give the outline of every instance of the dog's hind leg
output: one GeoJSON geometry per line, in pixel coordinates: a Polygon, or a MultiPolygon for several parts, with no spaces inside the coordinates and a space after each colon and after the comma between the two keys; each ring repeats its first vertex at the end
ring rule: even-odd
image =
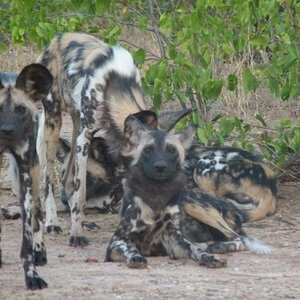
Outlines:
{"type": "Polygon", "coordinates": [[[170,258],[176,259],[181,258],[188,258],[193,260],[197,262],[201,265],[203,265],[209,268],[219,268],[227,266],[227,261],[217,257],[210,254],[206,251],[207,247],[207,243],[198,244],[196,243],[192,243],[186,239],[178,229],[174,227],[172,223],[169,223],[167,226],[165,231],[162,236],[162,242],[170,258]]]}
{"type": "Polygon", "coordinates": [[[45,225],[48,233],[58,233],[62,232],[61,227],[59,226],[55,201],[55,195],[58,193],[55,180],[55,163],[57,148],[59,141],[59,136],[62,123],[59,100],[58,96],[53,93],[48,95],[47,99],[42,102],[45,108],[45,125],[43,134],[47,144],[46,151],[45,161],[46,165],[45,184],[45,193],[44,198],[46,214],[46,218],[45,225]]]}

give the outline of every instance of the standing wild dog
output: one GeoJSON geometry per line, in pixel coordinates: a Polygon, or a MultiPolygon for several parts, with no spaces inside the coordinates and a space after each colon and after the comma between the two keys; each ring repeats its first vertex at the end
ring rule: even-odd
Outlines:
{"type": "Polygon", "coordinates": [[[214,198],[198,190],[190,191],[185,190],[186,186],[186,178],[182,168],[186,152],[189,148],[192,142],[194,130],[190,127],[177,134],[170,132],[146,128],[135,116],[129,116],[126,121],[125,128],[125,133],[132,142],[133,162],[123,182],[124,195],[121,211],[121,220],[115,232],[107,249],[106,261],[124,261],[130,268],[142,268],[147,266],[146,256],[168,255],[172,258],[188,258],[208,267],[216,268],[226,266],[226,261],[208,253],[223,253],[242,250],[247,248],[257,252],[267,252],[268,248],[248,238],[241,228],[244,216],[234,205],[214,198]]]}
{"type": "Polygon", "coordinates": [[[189,150],[186,157],[184,165],[186,174],[188,175],[190,188],[194,187],[199,188],[203,191],[217,198],[233,204],[244,213],[244,221],[251,221],[258,220],[275,213],[277,197],[277,179],[275,174],[267,165],[263,163],[259,157],[247,151],[241,149],[228,147],[202,147],[194,144],[189,150]]]}
{"type": "MultiPolygon", "coordinates": [[[[71,212],[71,227],[69,243],[72,246],[83,246],[89,243],[83,232],[82,225],[84,218],[84,207],[86,200],[86,179],[87,161],[91,140],[94,132],[99,131],[101,135],[107,142],[111,155],[115,161],[121,161],[123,157],[130,156],[126,148],[127,143],[122,135],[124,121],[127,115],[143,110],[145,106],[141,90],[139,73],[129,52],[119,46],[111,47],[89,35],[77,33],[58,34],[51,42],[38,61],[49,69],[55,79],[49,96],[44,102],[45,114],[45,123],[44,138],[47,142],[46,155],[46,188],[45,192],[46,224],[48,232],[61,232],[57,219],[54,198],[55,193],[54,164],[62,121],[61,111],[66,111],[70,113],[73,123],[72,148],[68,166],[62,179],[64,197],[68,199],[71,212]]],[[[126,159],[123,160],[126,165],[126,159]]]]}
{"type": "Polygon", "coordinates": [[[21,253],[21,257],[25,274],[25,280],[27,288],[32,289],[41,289],[47,287],[46,283],[38,274],[34,265],[43,265],[47,263],[46,252],[43,240],[43,230],[42,215],[39,197],[39,162],[36,148],[36,144],[38,132],[38,110],[35,102],[46,97],[52,85],[52,76],[44,66],[37,64],[32,64],[25,67],[18,76],[8,73],[0,73],[0,158],[6,150],[14,158],[16,165],[16,180],[19,185],[18,191],[23,227],[23,232],[21,253]]]}
{"type": "MultiPolygon", "coordinates": [[[[54,163],[62,121],[61,112],[66,111],[70,113],[73,123],[72,147],[62,181],[63,187],[63,198],[68,200],[71,212],[71,229],[69,242],[71,246],[84,246],[89,242],[84,235],[82,225],[84,218],[84,208],[86,201],[86,179],[88,156],[91,141],[95,132],[104,140],[111,161],[118,166],[115,170],[122,173],[131,160],[130,141],[123,135],[125,118],[130,114],[139,113],[140,120],[146,123],[149,127],[153,126],[151,112],[145,111],[144,97],[141,88],[140,75],[129,52],[119,46],[111,47],[89,35],[78,33],[65,33],[56,36],[38,60],[49,69],[54,77],[54,83],[49,97],[44,101],[45,115],[45,127],[43,140],[47,140],[46,161],[46,187],[45,191],[46,225],[48,232],[60,232],[55,206],[54,197],[56,188],[54,178],[54,163]]],[[[106,169],[101,166],[98,172],[102,173],[102,180],[106,178],[106,169]]]]}

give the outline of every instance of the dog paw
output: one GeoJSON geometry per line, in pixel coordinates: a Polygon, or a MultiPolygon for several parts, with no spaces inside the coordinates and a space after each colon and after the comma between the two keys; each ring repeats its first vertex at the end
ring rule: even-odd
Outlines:
{"type": "Polygon", "coordinates": [[[207,254],[203,254],[201,257],[201,262],[200,260],[199,264],[205,266],[209,268],[221,268],[227,266],[227,261],[224,259],[219,258],[216,256],[211,255],[207,254]]]}
{"type": "Polygon", "coordinates": [[[82,222],[82,227],[83,227],[87,230],[95,232],[97,232],[100,228],[97,224],[93,222],[83,221],[82,222]]]}
{"type": "Polygon", "coordinates": [[[88,239],[84,236],[70,236],[69,241],[69,246],[76,247],[83,247],[87,246],[89,242],[88,243],[88,239]]]}
{"type": "Polygon", "coordinates": [[[26,285],[27,289],[34,290],[46,288],[48,287],[47,283],[40,277],[35,272],[35,276],[31,277],[32,276],[27,276],[25,282],[26,280],[26,285]]]}
{"type": "Polygon", "coordinates": [[[9,206],[1,208],[2,209],[3,217],[6,219],[11,219],[15,220],[16,219],[21,218],[21,211],[19,206],[18,206],[13,205],[9,206]]]}
{"type": "Polygon", "coordinates": [[[130,268],[146,268],[147,266],[147,259],[142,256],[138,255],[130,257],[127,261],[127,266],[130,268]]]}
{"type": "Polygon", "coordinates": [[[46,232],[52,234],[58,234],[62,233],[62,230],[60,226],[56,225],[46,225],[45,228],[46,228],[46,232]]]}

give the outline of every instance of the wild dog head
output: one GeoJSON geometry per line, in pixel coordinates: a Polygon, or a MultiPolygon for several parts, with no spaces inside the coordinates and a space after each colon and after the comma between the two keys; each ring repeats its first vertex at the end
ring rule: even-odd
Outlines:
{"type": "Polygon", "coordinates": [[[185,152],[191,145],[194,135],[194,127],[188,127],[184,130],[178,133],[174,133],[173,131],[163,131],[159,129],[152,129],[145,126],[134,114],[127,117],[125,124],[125,134],[129,139],[132,145],[131,154],[133,157],[132,166],[137,166],[142,172],[142,173],[146,178],[154,181],[169,180],[173,179],[181,169],[182,164],[185,156],[185,152]]]}
{"type": "Polygon", "coordinates": [[[52,76],[46,68],[38,64],[32,64],[25,67],[18,76],[10,73],[0,73],[0,143],[1,147],[8,147],[10,148],[15,147],[28,139],[29,134],[36,130],[35,125],[38,121],[38,113],[34,102],[41,99],[41,97],[47,94],[52,83],[52,76]]]}

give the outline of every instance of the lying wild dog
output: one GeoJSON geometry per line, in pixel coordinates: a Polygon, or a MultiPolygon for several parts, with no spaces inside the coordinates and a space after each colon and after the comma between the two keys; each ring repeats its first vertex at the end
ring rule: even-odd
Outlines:
{"type": "Polygon", "coordinates": [[[45,115],[45,127],[43,140],[47,140],[45,160],[46,164],[46,187],[45,191],[46,227],[48,232],[61,232],[58,222],[54,199],[56,189],[54,177],[54,164],[62,121],[61,111],[67,111],[71,116],[73,123],[72,147],[65,172],[62,179],[63,189],[63,197],[68,200],[71,212],[71,229],[69,242],[71,246],[83,246],[89,243],[83,232],[82,225],[84,218],[84,208],[86,201],[86,177],[89,148],[95,131],[104,140],[110,157],[117,166],[116,171],[124,171],[131,161],[130,142],[123,134],[125,118],[130,114],[141,113],[140,119],[150,127],[157,125],[152,123],[152,116],[145,111],[144,97],[141,88],[140,75],[129,52],[119,46],[110,47],[92,36],[81,33],[64,33],[56,36],[51,42],[38,61],[49,69],[54,77],[54,83],[49,97],[44,101],[45,115]]]}
{"type": "Polygon", "coordinates": [[[123,182],[124,193],[121,214],[121,220],[108,246],[105,261],[124,261],[130,268],[141,268],[146,267],[147,263],[145,256],[155,256],[168,255],[172,258],[188,258],[208,267],[215,268],[226,266],[226,261],[210,254],[211,253],[223,253],[237,251],[247,248],[257,252],[266,252],[269,248],[248,238],[242,229],[243,213],[230,203],[218,200],[198,190],[190,191],[185,190],[186,186],[186,177],[182,169],[185,153],[191,145],[194,134],[192,126],[177,134],[158,130],[151,130],[147,128],[134,116],[129,116],[126,121],[125,132],[132,142],[132,150],[134,160],[123,182]]]}
{"type": "MultiPolygon", "coordinates": [[[[19,186],[18,191],[22,217],[23,231],[21,255],[25,276],[26,287],[30,289],[41,289],[47,287],[46,283],[38,274],[34,265],[43,265],[47,262],[45,245],[43,239],[43,228],[42,215],[39,197],[39,162],[36,148],[36,144],[38,132],[38,110],[36,102],[47,96],[49,90],[52,84],[52,76],[44,66],[37,64],[32,64],[25,67],[18,76],[10,73],[0,73],[0,158],[4,152],[9,152],[14,159],[16,164],[16,177],[15,179],[19,186]]],[[[0,253],[0,265],[1,263],[1,251],[0,253]]]]}
{"type": "MultiPolygon", "coordinates": [[[[122,197],[122,186],[121,181],[130,163],[130,157],[128,157],[127,164],[117,161],[115,161],[109,150],[106,140],[101,137],[94,136],[91,142],[88,158],[87,165],[86,190],[86,208],[96,208],[100,213],[117,212],[120,205],[120,201],[122,197]]],[[[166,131],[171,130],[180,119],[184,117],[192,111],[190,108],[177,111],[166,111],[162,112],[158,115],[157,122],[152,123],[152,128],[158,127],[166,131]]],[[[70,143],[65,139],[60,138],[57,154],[57,158],[62,164],[62,169],[61,173],[63,174],[67,168],[71,149],[70,143]]],[[[144,124],[147,123],[146,118],[150,119],[153,113],[146,111],[142,111],[135,114],[144,124]]],[[[62,200],[66,206],[67,202],[62,195],[62,200]]]]}
{"type": "MultiPolygon", "coordinates": [[[[199,188],[203,191],[213,196],[233,204],[244,213],[244,222],[258,220],[275,213],[277,198],[277,179],[275,173],[263,162],[259,156],[242,149],[227,147],[207,147],[200,145],[192,145],[187,152],[184,163],[184,170],[188,179],[187,187],[190,189],[199,188]]],[[[104,143],[102,138],[95,137],[91,145],[87,173],[87,193],[88,207],[94,207],[103,212],[115,211],[118,203],[122,195],[122,191],[117,183],[116,193],[113,188],[114,184],[108,184],[103,182],[103,173],[97,172],[98,168],[106,165],[102,160],[108,156],[104,153],[100,154],[101,149],[106,149],[100,146],[104,143]],[[108,195],[112,192],[118,196],[113,199],[107,196],[103,198],[103,195],[108,195]]],[[[66,163],[65,158],[70,150],[68,146],[61,146],[60,149],[64,148],[61,152],[60,159],[65,169],[66,163]]],[[[119,183],[121,179],[112,177],[109,182],[119,183]]],[[[62,139],[60,144],[66,143],[62,139]]],[[[105,166],[107,172],[111,171],[105,166]]]]}
{"type": "Polygon", "coordinates": [[[263,163],[259,156],[241,149],[228,147],[203,147],[195,145],[188,150],[185,162],[185,170],[190,180],[190,186],[196,186],[213,196],[233,204],[244,213],[244,221],[251,221],[258,220],[275,213],[277,198],[277,178],[275,174],[267,165],[263,163]]]}

